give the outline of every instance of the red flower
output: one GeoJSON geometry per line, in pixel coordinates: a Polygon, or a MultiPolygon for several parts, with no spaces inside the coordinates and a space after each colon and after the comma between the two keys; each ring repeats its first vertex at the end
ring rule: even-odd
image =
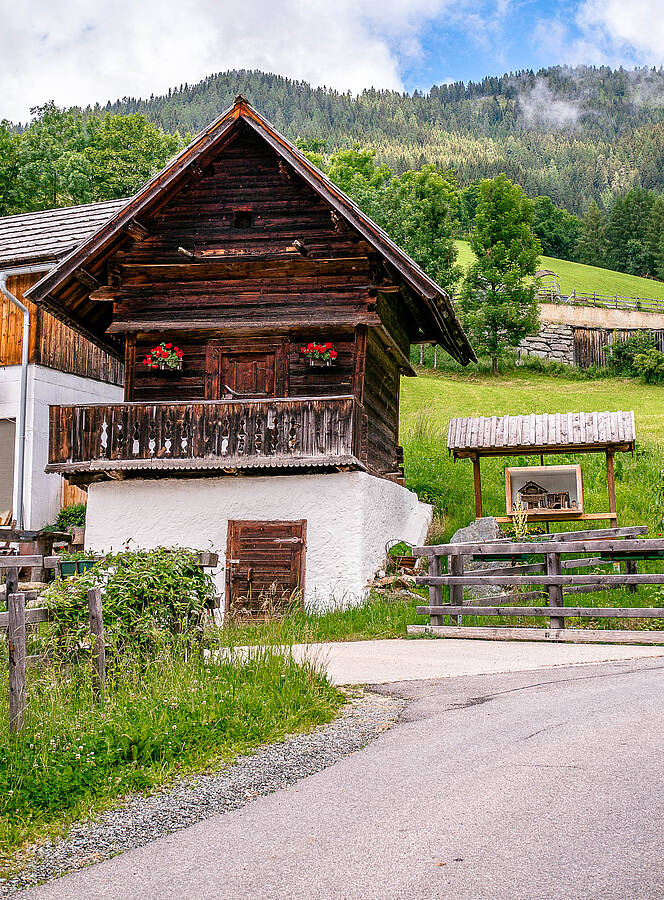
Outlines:
{"type": "Polygon", "coordinates": [[[153,369],[157,369],[158,367],[157,363],[153,363],[152,366],[153,369]]]}
{"type": "Polygon", "coordinates": [[[304,347],[305,346],[301,347],[301,352],[302,354],[306,353],[307,349],[308,348],[304,347]]]}
{"type": "Polygon", "coordinates": [[[332,359],[336,359],[337,357],[337,351],[332,349],[331,349],[329,353],[330,358],[332,359]]]}
{"type": "Polygon", "coordinates": [[[167,350],[171,349],[172,345],[170,342],[164,345],[167,350]]]}
{"type": "Polygon", "coordinates": [[[332,343],[329,342],[324,345],[324,349],[328,350],[332,348],[332,343]]]}
{"type": "Polygon", "coordinates": [[[182,359],[183,353],[181,350],[177,349],[176,350],[175,352],[178,359],[182,359]]]}

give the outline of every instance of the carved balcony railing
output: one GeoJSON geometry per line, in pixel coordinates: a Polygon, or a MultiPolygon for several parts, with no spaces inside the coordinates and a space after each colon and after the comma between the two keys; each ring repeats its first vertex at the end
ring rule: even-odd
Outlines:
{"type": "Polygon", "coordinates": [[[174,403],[133,403],[81,406],[51,406],[50,412],[49,462],[45,471],[79,476],[82,481],[101,473],[156,469],[204,469],[224,471],[251,468],[276,468],[328,466],[362,466],[366,451],[366,418],[361,404],[351,395],[323,398],[254,399],[212,402],[174,403]]]}

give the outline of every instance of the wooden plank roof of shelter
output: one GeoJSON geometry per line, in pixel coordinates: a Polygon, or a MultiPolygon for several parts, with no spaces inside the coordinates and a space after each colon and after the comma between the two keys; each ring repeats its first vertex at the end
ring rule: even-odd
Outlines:
{"type": "Polygon", "coordinates": [[[193,141],[93,233],[27,292],[30,299],[47,307],[51,313],[107,349],[112,349],[112,338],[106,336],[108,304],[84,303],[91,290],[76,275],[82,271],[103,281],[105,264],[111,255],[131,242],[130,231],[135,219],[148,216],[164,204],[169,196],[233,138],[240,123],[245,123],[266,141],[281,158],[398,272],[416,300],[424,306],[433,327],[422,339],[437,342],[462,364],[475,359],[475,354],[456,316],[451,300],[443,289],[432,279],[377,225],[348,197],[250,105],[246,99],[239,95],[233,105],[195,137],[193,141]]]}
{"type": "Polygon", "coordinates": [[[126,204],[126,199],[102,202],[0,217],[0,269],[42,262],[55,262],[67,255],[95,232],[126,204]]]}
{"type": "Polygon", "coordinates": [[[492,456],[615,450],[620,451],[633,450],[635,441],[635,424],[633,411],[599,412],[588,412],[522,415],[495,417],[471,417],[450,419],[448,431],[448,450],[456,458],[492,456]]]}

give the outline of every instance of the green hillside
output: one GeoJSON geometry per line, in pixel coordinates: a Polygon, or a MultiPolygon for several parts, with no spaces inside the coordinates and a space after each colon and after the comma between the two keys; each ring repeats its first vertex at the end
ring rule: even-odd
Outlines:
{"type": "MultiPolygon", "coordinates": [[[[617,295],[627,297],[637,297],[645,299],[664,299],[664,283],[623,273],[544,256],[541,256],[540,268],[549,269],[559,274],[562,294],[568,294],[574,291],[589,293],[595,292],[599,295],[609,297],[617,295]]],[[[459,252],[458,262],[465,267],[473,260],[473,254],[468,242],[459,240],[455,242],[459,252]]]]}

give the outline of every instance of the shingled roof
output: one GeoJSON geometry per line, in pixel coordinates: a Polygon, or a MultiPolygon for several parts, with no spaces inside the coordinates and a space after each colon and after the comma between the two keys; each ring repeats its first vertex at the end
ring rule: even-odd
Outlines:
{"type": "Polygon", "coordinates": [[[474,351],[460,325],[449,297],[422,269],[292,144],[280,134],[243,97],[237,97],[235,104],[195,137],[193,141],[135,195],[123,204],[114,215],[26,293],[33,301],[43,303],[51,313],[101,345],[107,342],[105,313],[94,310],[100,304],[88,301],[89,290],[85,290],[75,275],[83,268],[95,278],[105,279],[104,263],[113,253],[132,242],[128,232],[134,218],[149,217],[152,211],[163,202],[167,193],[178,189],[190,175],[192,168],[202,165],[230,139],[240,122],[250,127],[315,191],[326,201],[370,244],[396,269],[414,294],[424,305],[433,324],[432,333],[423,339],[436,341],[462,363],[475,359],[474,351]]]}
{"type": "Polygon", "coordinates": [[[42,262],[55,262],[68,254],[96,231],[127,203],[125,199],[102,202],[15,215],[0,218],[0,268],[42,262]]]}
{"type": "Polygon", "coordinates": [[[606,411],[606,412],[539,414],[485,417],[454,418],[450,420],[448,432],[448,450],[456,457],[534,454],[541,452],[559,453],[581,451],[598,451],[612,448],[616,450],[633,450],[635,439],[634,411],[606,411]]]}

